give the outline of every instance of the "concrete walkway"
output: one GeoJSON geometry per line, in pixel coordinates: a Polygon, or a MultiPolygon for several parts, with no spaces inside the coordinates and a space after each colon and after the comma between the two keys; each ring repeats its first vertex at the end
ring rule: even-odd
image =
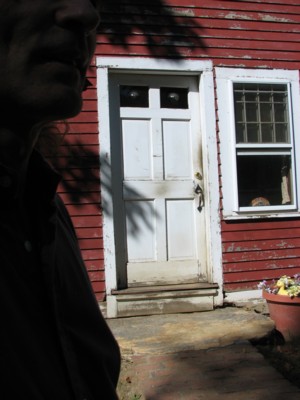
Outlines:
{"type": "Polygon", "coordinates": [[[115,319],[108,322],[120,345],[123,357],[122,371],[119,386],[120,400],[230,400],[280,400],[284,397],[300,398],[300,390],[287,381],[273,368],[265,360],[250,343],[249,340],[266,336],[273,328],[273,323],[266,315],[242,308],[229,307],[207,312],[184,314],[175,314],[115,319]]]}

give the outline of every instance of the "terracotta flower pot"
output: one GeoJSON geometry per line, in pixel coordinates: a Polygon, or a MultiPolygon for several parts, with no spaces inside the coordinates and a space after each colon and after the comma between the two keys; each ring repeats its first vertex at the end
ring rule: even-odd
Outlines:
{"type": "Polygon", "coordinates": [[[281,333],[286,341],[300,340],[300,297],[291,298],[285,295],[271,294],[263,290],[263,298],[265,298],[267,302],[271,319],[275,322],[275,328],[281,333]]]}

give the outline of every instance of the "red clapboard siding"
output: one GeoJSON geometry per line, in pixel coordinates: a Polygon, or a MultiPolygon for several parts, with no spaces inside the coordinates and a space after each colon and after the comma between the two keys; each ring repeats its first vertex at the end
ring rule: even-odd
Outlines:
{"type": "Polygon", "coordinates": [[[100,282],[98,281],[103,282],[104,280],[104,271],[87,271],[89,272],[89,276],[92,282],[100,282]]]}
{"type": "Polygon", "coordinates": [[[103,234],[102,229],[101,227],[97,229],[91,228],[80,228],[80,227],[76,229],[76,234],[78,239],[90,239],[103,238],[103,234]]]}
{"type": "MultiPolygon", "coordinates": [[[[271,250],[288,249],[292,249],[300,247],[300,238],[290,238],[287,240],[283,238],[279,241],[277,237],[272,240],[251,240],[250,244],[249,241],[241,242],[242,241],[235,242],[231,241],[227,242],[223,242],[223,250],[224,254],[232,252],[232,253],[237,252],[247,252],[260,251],[271,250]]],[[[225,261],[225,255],[224,258],[225,261]]]]}
{"type": "Polygon", "coordinates": [[[103,249],[95,249],[97,250],[91,249],[93,250],[82,250],[83,259],[86,260],[94,260],[103,259],[103,249]]]}
{"type": "MultiPolygon", "coordinates": [[[[92,100],[96,101],[97,99],[97,91],[95,87],[96,86],[92,86],[94,87],[91,87],[83,93],[83,97],[84,101],[92,100]]],[[[94,85],[95,85],[96,82],[94,82],[94,85]]]]}
{"type": "Polygon", "coordinates": [[[285,270],[288,268],[299,268],[299,259],[293,258],[287,258],[283,259],[279,258],[274,258],[270,260],[252,260],[246,263],[242,263],[240,262],[228,264],[224,264],[224,271],[225,281],[228,280],[228,276],[230,276],[230,273],[243,273],[243,281],[245,281],[249,278],[248,275],[251,271],[257,275],[256,280],[262,279],[261,278],[262,271],[268,278],[268,271],[274,270],[278,271],[282,270],[283,272],[281,275],[285,274],[285,270]]]}
{"type": "Polygon", "coordinates": [[[113,55],[112,46],[117,49],[118,55],[147,56],[155,54],[159,56],[172,57],[179,55],[190,58],[212,59],[218,65],[258,67],[283,67],[282,62],[295,64],[289,68],[299,68],[299,58],[300,6],[299,2],[243,1],[189,1],[169,0],[164,2],[163,8],[146,1],[143,7],[132,0],[122,4],[114,3],[114,9],[104,9],[102,29],[104,34],[99,36],[98,53],[105,55],[113,55]],[[174,30],[174,20],[178,24],[174,30]],[[124,35],[126,35],[126,47],[124,43],[124,35]],[[105,36],[106,31],[111,33],[105,36]]]}
{"type": "Polygon", "coordinates": [[[299,259],[300,255],[300,247],[291,249],[291,247],[286,249],[276,249],[260,251],[252,250],[254,251],[240,251],[225,253],[223,258],[224,266],[224,271],[226,268],[226,264],[234,263],[237,262],[241,263],[246,262],[251,262],[254,260],[258,261],[263,260],[287,259],[291,258],[295,258],[299,259]]]}
{"type": "Polygon", "coordinates": [[[62,172],[63,180],[59,187],[59,191],[60,195],[67,206],[75,228],[82,254],[96,297],[98,301],[103,301],[105,297],[104,264],[103,257],[102,215],[100,204],[100,186],[99,143],[96,82],[95,76],[96,70],[93,66],[88,72],[88,78],[94,86],[83,93],[84,100],[81,115],[68,121],[68,129],[63,144],[60,148],[56,162],[57,168],[62,172]]]}
{"type": "Polygon", "coordinates": [[[76,122],[81,123],[81,122],[85,123],[96,122],[98,121],[97,113],[95,112],[84,111],[79,114],[79,115],[74,118],[72,118],[71,122],[76,122]]]}
{"type": "MultiPolygon", "coordinates": [[[[87,133],[91,133],[97,135],[98,135],[98,123],[90,123],[90,122],[87,124],[80,123],[82,124],[71,122],[71,120],[68,124],[68,134],[66,135],[66,139],[68,139],[68,136],[71,134],[78,134],[82,135],[87,133]]],[[[81,139],[84,140],[84,138],[81,139]]]]}
{"type": "MultiPolygon", "coordinates": [[[[92,156],[97,159],[99,152],[99,145],[97,144],[85,144],[84,146],[80,143],[74,144],[68,143],[64,143],[66,144],[61,145],[58,150],[58,156],[69,157],[73,156],[75,159],[80,153],[80,157],[84,157],[84,156],[88,157],[92,156]]],[[[83,137],[80,139],[82,140],[85,138],[83,137]]],[[[80,161],[79,159],[78,162],[80,161]]]]}
{"type": "Polygon", "coordinates": [[[101,227],[102,225],[100,220],[101,219],[96,216],[92,215],[94,216],[73,216],[72,219],[73,223],[75,228],[88,227],[101,227]]]}
{"type": "Polygon", "coordinates": [[[101,302],[102,301],[104,300],[105,296],[105,283],[104,281],[100,281],[98,282],[92,282],[92,287],[94,291],[97,301],[101,302]]]}
{"type": "MultiPolygon", "coordinates": [[[[73,181],[75,178],[77,182],[80,181],[80,177],[84,175],[84,170],[78,167],[74,168],[69,168],[64,174],[64,181],[73,181]]],[[[100,174],[99,167],[91,167],[87,169],[89,170],[89,176],[91,176],[90,180],[93,181],[93,182],[96,187],[96,184],[100,182],[100,174]]]]}
{"type": "MultiPolygon", "coordinates": [[[[99,142],[98,138],[98,134],[90,133],[77,133],[79,132],[74,133],[69,132],[67,136],[66,141],[68,146],[74,145],[78,145],[78,143],[84,142],[85,146],[88,145],[94,145],[98,146],[99,142]]],[[[96,148],[92,149],[95,150],[96,148]]]]}
{"type": "Polygon", "coordinates": [[[80,208],[77,206],[72,204],[68,206],[68,210],[71,217],[80,216],[98,216],[102,214],[101,212],[101,208],[99,204],[88,204],[83,207],[84,208],[80,208]]]}
{"type": "MultiPolygon", "coordinates": [[[[218,30],[218,37],[214,36],[203,35],[202,38],[205,39],[205,44],[209,49],[230,50],[239,50],[247,48],[248,50],[252,50],[253,56],[257,55],[256,51],[258,50],[257,46],[257,42],[252,40],[247,43],[242,36],[233,38],[231,37],[227,38],[218,30]]],[[[256,32],[256,37],[259,41],[259,51],[265,50],[272,53],[271,56],[274,57],[273,51],[274,53],[276,51],[280,53],[280,57],[290,58],[293,53],[300,50],[300,44],[295,40],[285,41],[285,52],[283,52],[282,45],[282,41],[278,42],[272,43],[272,50],[270,51],[270,41],[272,41],[268,32],[260,33],[256,32]]],[[[131,46],[146,46],[146,41],[143,36],[132,36],[131,42],[131,46]]],[[[199,48],[199,55],[205,56],[209,56],[210,50],[206,54],[199,48]]],[[[282,36],[282,32],[279,34],[274,34],[274,39],[279,39],[279,35],[282,36]]],[[[163,43],[164,37],[160,35],[161,43],[163,43]]],[[[295,35],[298,40],[300,35],[295,35]]],[[[213,56],[218,56],[217,51],[213,56]]],[[[196,55],[195,49],[192,55],[196,55]]],[[[103,45],[102,49],[106,49],[103,45]]],[[[169,46],[171,44],[165,44],[169,46]]]]}
{"type": "Polygon", "coordinates": [[[97,103],[96,99],[87,99],[83,102],[82,111],[86,111],[90,112],[93,111],[93,112],[97,111],[97,103]]]}
{"type": "Polygon", "coordinates": [[[99,192],[80,193],[78,196],[71,196],[70,194],[66,192],[67,193],[60,193],[60,196],[68,208],[70,204],[71,205],[77,205],[82,210],[84,210],[84,207],[88,204],[100,203],[101,202],[99,192]]]}
{"type": "Polygon", "coordinates": [[[261,230],[255,231],[250,231],[228,232],[223,234],[224,241],[234,241],[234,239],[238,239],[238,241],[245,241],[252,242],[253,240],[274,239],[279,239],[299,237],[300,233],[300,228],[288,229],[290,228],[284,229],[272,229],[272,225],[270,223],[270,228],[265,231],[261,230]]]}
{"type": "Polygon", "coordinates": [[[103,265],[103,260],[86,260],[85,263],[86,267],[88,271],[94,271],[96,270],[103,271],[104,266],[103,265]]]}
{"type": "Polygon", "coordinates": [[[263,279],[276,279],[278,276],[286,274],[291,275],[300,272],[300,225],[299,220],[284,221],[277,220],[268,222],[234,223],[222,223],[222,230],[223,252],[223,272],[224,276],[225,290],[232,290],[256,288],[259,281],[263,279]]]}
{"type": "MultiPolygon", "coordinates": [[[[233,9],[237,7],[239,8],[243,7],[248,4],[254,4],[251,9],[258,7],[260,4],[264,7],[276,5],[282,6],[287,7],[285,6],[292,5],[299,6],[299,1],[297,0],[241,0],[243,1],[236,0],[232,1],[222,0],[168,0],[163,3],[170,4],[174,6],[187,6],[191,8],[198,6],[207,8],[211,6],[214,9],[217,5],[219,9],[220,8],[224,7],[227,9],[233,9]]],[[[123,0],[122,3],[131,4],[139,4],[139,1],[123,0]]],[[[145,4],[151,4],[151,1],[145,0],[145,4]]]]}
{"type": "Polygon", "coordinates": [[[79,244],[81,249],[83,250],[100,249],[103,245],[103,243],[102,238],[96,239],[89,238],[87,239],[79,239],[79,244]]]}

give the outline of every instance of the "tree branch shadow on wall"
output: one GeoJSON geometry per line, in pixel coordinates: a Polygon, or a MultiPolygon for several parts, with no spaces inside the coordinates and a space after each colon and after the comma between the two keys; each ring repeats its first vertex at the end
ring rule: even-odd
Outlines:
{"type": "Polygon", "coordinates": [[[152,56],[168,58],[174,58],[178,62],[185,57],[187,53],[194,47],[201,48],[205,48],[205,43],[200,34],[201,26],[196,18],[192,7],[171,7],[163,0],[149,0],[149,4],[145,4],[146,0],[136,0],[133,6],[130,0],[103,0],[101,8],[101,24],[99,25],[100,43],[102,37],[105,42],[128,49],[131,41],[137,39],[140,44],[145,45],[152,56]]]}
{"type": "MultiPolygon", "coordinates": [[[[85,148],[84,143],[78,141],[69,145],[66,135],[64,142],[63,150],[58,158],[52,158],[52,164],[59,170],[63,177],[61,184],[62,192],[66,193],[73,204],[82,207],[87,203],[92,204],[101,212],[103,210],[108,218],[112,218],[113,214],[112,177],[111,165],[107,160],[104,154],[100,155],[85,148]],[[101,171],[101,194],[100,192],[99,162],[101,171]]],[[[152,218],[149,216],[154,216],[159,219],[160,217],[151,206],[149,202],[138,201],[142,197],[135,189],[126,188],[128,197],[134,200],[134,207],[126,207],[127,227],[127,233],[133,237],[146,230],[153,230],[152,218]]],[[[123,186],[120,179],[120,195],[122,199],[123,186]]],[[[122,221],[116,221],[117,225],[121,226],[122,221]]],[[[114,212],[115,216],[118,213],[114,212]]]]}
{"type": "MultiPolygon", "coordinates": [[[[130,0],[101,0],[101,12],[102,22],[99,29],[100,44],[102,37],[108,44],[120,46],[124,49],[128,49],[131,41],[134,36],[138,35],[152,56],[171,59],[178,64],[185,58],[188,51],[194,47],[205,48],[204,42],[199,35],[201,27],[194,15],[191,7],[169,7],[164,0],[148,0],[149,4],[144,4],[146,0],[135,0],[134,5],[130,5],[130,0]]],[[[102,207],[107,216],[112,217],[111,167],[108,162],[99,156],[99,153],[88,150],[85,146],[84,135],[75,143],[70,143],[66,134],[64,141],[63,154],[54,161],[55,166],[61,171],[64,178],[62,182],[63,191],[67,193],[71,202],[80,207],[87,203],[97,204],[98,208],[102,207]],[[108,196],[102,196],[100,207],[100,197],[99,192],[95,192],[95,187],[99,186],[99,166],[101,170],[101,188],[108,196]]],[[[130,211],[128,217],[129,231],[136,236],[140,231],[140,225],[142,220],[147,229],[151,229],[150,214],[150,208],[139,206],[137,201],[135,211],[130,211]]]]}
{"type": "MultiPolygon", "coordinates": [[[[151,206],[151,202],[147,201],[140,201],[142,197],[139,192],[127,186],[126,187],[126,197],[132,200],[125,202],[126,212],[127,233],[132,236],[134,236],[146,230],[153,231],[153,220],[151,216],[156,216],[159,220],[159,216],[151,206]],[[129,205],[134,201],[134,207],[129,205]]],[[[101,179],[101,194],[102,192],[101,200],[102,206],[107,216],[112,218],[113,214],[112,193],[112,187],[111,183],[113,179],[111,166],[103,153],[100,157],[101,179]]],[[[123,198],[123,186],[121,179],[117,179],[120,181],[118,197],[123,198]]],[[[122,225],[122,221],[117,221],[117,224],[122,225]]],[[[125,208],[120,214],[124,214],[125,208]]]]}

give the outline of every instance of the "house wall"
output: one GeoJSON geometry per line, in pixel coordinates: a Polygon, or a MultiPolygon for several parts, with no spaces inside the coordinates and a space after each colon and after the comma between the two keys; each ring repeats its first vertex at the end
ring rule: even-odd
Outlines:
{"type": "Polygon", "coordinates": [[[92,84],[84,93],[83,109],[79,116],[68,121],[67,131],[64,137],[63,144],[60,148],[60,152],[59,156],[55,161],[56,166],[62,174],[63,180],[59,187],[59,191],[67,207],[72,219],[77,235],[85,264],[89,274],[96,296],[99,301],[103,301],[105,294],[105,282],[104,273],[103,248],[101,206],[99,175],[99,151],[96,82],[95,76],[96,74],[95,62],[93,61],[88,73],[88,78],[92,84]]]}
{"type": "MultiPolygon", "coordinates": [[[[300,69],[300,0],[251,0],[247,1],[205,0],[113,0],[109,2],[103,1],[102,23],[100,29],[96,51],[96,56],[156,57],[169,58],[177,62],[182,58],[208,60],[212,60],[215,67],[300,69]]],[[[95,68],[93,62],[89,72],[93,87],[86,91],[83,112],[70,123],[70,131],[66,138],[67,161],[61,161],[65,182],[61,189],[70,211],[78,234],[85,261],[99,301],[104,297],[104,277],[101,211],[99,205],[98,124],[97,126],[95,68]]],[[[244,222],[222,222],[223,259],[225,291],[256,288],[257,281],[267,277],[272,278],[284,273],[298,270],[300,266],[300,219],[295,218],[286,220],[280,219],[244,222]]],[[[222,186],[222,175],[220,181],[222,186]]]]}

